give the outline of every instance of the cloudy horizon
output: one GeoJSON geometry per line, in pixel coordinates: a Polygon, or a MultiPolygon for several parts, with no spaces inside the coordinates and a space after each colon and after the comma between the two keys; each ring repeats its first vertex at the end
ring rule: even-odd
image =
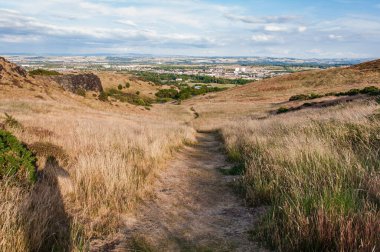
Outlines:
{"type": "Polygon", "coordinates": [[[380,58],[380,48],[378,44],[380,40],[380,4],[376,1],[340,0],[323,0],[316,3],[305,3],[299,0],[289,2],[274,0],[233,1],[227,0],[218,1],[212,0],[171,0],[167,1],[137,0],[126,1],[122,0],[76,0],[22,1],[0,1],[0,53],[55,54],[132,54],[207,56],[257,56],[311,58],[380,58]]]}

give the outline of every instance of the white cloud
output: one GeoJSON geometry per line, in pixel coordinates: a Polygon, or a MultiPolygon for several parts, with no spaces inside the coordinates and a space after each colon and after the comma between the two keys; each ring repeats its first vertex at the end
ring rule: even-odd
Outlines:
{"type": "Polygon", "coordinates": [[[302,33],[306,31],[307,31],[307,27],[305,26],[302,26],[298,27],[298,32],[302,33]]]}
{"type": "Polygon", "coordinates": [[[250,1],[224,2],[216,5],[216,1],[206,0],[169,0],[165,1],[141,0],[31,0],[20,0],[16,1],[1,1],[0,6],[0,51],[6,52],[12,50],[19,52],[25,50],[33,51],[37,49],[65,52],[89,51],[98,52],[120,52],[124,51],[161,53],[163,52],[199,54],[213,53],[227,55],[251,54],[253,47],[257,54],[280,55],[287,55],[287,51],[296,55],[325,55],[330,52],[339,51],[353,52],[357,55],[371,54],[380,56],[380,50],[377,45],[380,40],[380,18],[370,14],[372,10],[360,15],[353,10],[349,13],[342,10],[333,17],[328,17],[324,11],[314,9],[311,16],[303,3],[299,3],[300,8],[288,9],[271,8],[270,14],[261,8],[268,1],[260,1],[257,5],[250,1]],[[310,51],[317,45],[321,52],[310,51]],[[271,45],[271,50],[266,48],[271,45]]]}
{"type": "Polygon", "coordinates": [[[280,25],[276,25],[270,24],[272,25],[266,25],[264,28],[265,31],[276,32],[283,32],[288,30],[289,28],[285,26],[280,25]]]}
{"type": "Polygon", "coordinates": [[[137,27],[137,25],[134,21],[130,20],[118,20],[117,22],[121,24],[128,25],[128,26],[137,27]]]}
{"type": "Polygon", "coordinates": [[[274,40],[275,40],[275,36],[263,34],[256,34],[251,37],[251,40],[255,42],[270,42],[274,40]]]}
{"type": "Polygon", "coordinates": [[[29,35],[30,36],[16,35],[0,35],[0,41],[4,42],[5,43],[19,43],[32,42],[36,42],[40,40],[41,39],[37,36],[29,35]]]}
{"type": "Polygon", "coordinates": [[[343,36],[340,35],[330,34],[329,33],[328,38],[332,40],[336,40],[339,41],[343,39],[343,36]]]}

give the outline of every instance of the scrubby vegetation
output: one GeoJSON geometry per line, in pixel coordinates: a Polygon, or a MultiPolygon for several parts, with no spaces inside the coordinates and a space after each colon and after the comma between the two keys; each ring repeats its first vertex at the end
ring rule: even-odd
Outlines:
{"type": "Polygon", "coordinates": [[[101,91],[98,97],[99,100],[103,102],[107,102],[108,100],[108,94],[106,92],[102,91],[101,91]]]}
{"type": "Polygon", "coordinates": [[[75,94],[85,97],[86,95],[86,90],[83,88],[79,88],[75,90],[75,94]]]}
{"type": "Polygon", "coordinates": [[[299,95],[291,96],[289,99],[289,101],[306,100],[316,99],[319,98],[323,97],[323,95],[320,95],[312,93],[308,95],[301,94],[299,95]]]}
{"type": "Polygon", "coordinates": [[[313,93],[309,94],[302,94],[291,96],[288,101],[308,100],[310,100],[328,96],[352,96],[360,94],[365,94],[369,95],[374,96],[380,95],[380,90],[378,87],[374,86],[369,86],[362,89],[351,89],[347,91],[343,92],[338,92],[336,93],[332,92],[321,95],[322,94],[317,94],[313,93]]]}
{"type": "Polygon", "coordinates": [[[191,87],[187,85],[180,85],[178,90],[173,88],[167,89],[162,89],[158,91],[155,95],[159,98],[163,99],[167,98],[179,100],[184,100],[192,97],[193,96],[205,94],[211,92],[216,92],[220,91],[225,90],[225,88],[213,87],[205,85],[198,85],[191,87]]]}
{"type": "Polygon", "coordinates": [[[32,76],[40,75],[45,76],[51,76],[60,75],[60,73],[56,71],[49,70],[43,69],[38,69],[30,71],[29,70],[29,74],[32,76]]]}
{"type": "Polygon", "coordinates": [[[286,113],[290,111],[290,109],[285,107],[281,107],[277,110],[277,114],[279,114],[286,113]]]}
{"type": "MultiPolygon", "coordinates": [[[[17,153],[21,153],[19,161],[23,166],[25,160],[36,155],[39,178],[31,187],[18,186],[19,183],[10,183],[10,179],[0,179],[0,251],[88,251],[89,241],[96,238],[101,238],[118,231],[122,221],[121,216],[135,206],[138,199],[150,186],[155,173],[165,166],[165,162],[172,156],[173,151],[187,142],[193,141],[194,133],[192,128],[183,124],[175,115],[171,115],[171,120],[159,114],[151,118],[142,116],[137,113],[128,113],[87,107],[71,99],[66,99],[61,93],[55,93],[57,98],[66,102],[51,100],[42,105],[28,97],[23,102],[0,103],[0,111],[12,112],[12,118],[22,124],[22,128],[9,128],[16,137],[27,144],[28,148],[24,147],[28,152],[2,150],[1,157],[5,152],[14,160],[17,153]],[[41,106],[52,113],[41,113],[41,106]]],[[[15,176],[27,176],[23,167],[15,176]]],[[[1,163],[1,174],[10,174],[1,163]]],[[[94,102],[94,106],[100,105],[94,102]]]]}
{"type": "Polygon", "coordinates": [[[37,174],[35,162],[36,160],[31,151],[28,150],[26,146],[21,143],[17,138],[10,133],[0,129],[0,180],[5,179],[14,179],[18,182],[23,184],[35,182],[37,178],[37,174]]]}
{"type": "Polygon", "coordinates": [[[112,89],[108,89],[106,92],[107,97],[112,98],[121,102],[125,102],[136,105],[141,106],[151,106],[153,100],[147,97],[140,96],[140,94],[137,90],[136,94],[130,93],[126,93],[122,91],[117,89],[111,88],[112,89]]]}
{"type": "Polygon", "coordinates": [[[253,203],[270,205],[271,207],[266,216],[255,232],[255,236],[275,249],[282,251],[375,251],[380,245],[380,155],[380,123],[377,105],[329,109],[304,113],[302,111],[258,121],[252,120],[226,126],[222,131],[228,150],[232,153],[239,153],[238,157],[246,164],[243,183],[247,196],[253,203]]]}
{"type": "Polygon", "coordinates": [[[211,76],[195,75],[173,74],[163,73],[163,74],[148,72],[134,72],[134,74],[144,81],[151,82],[155,83],[156,85],[175,84],[179,82],[202,83],[209,84],[213,83],[220,84],[231,84],[242,85],[253,82],[252,80],[240,79],[231,79],[219,78],[211,76]]]}

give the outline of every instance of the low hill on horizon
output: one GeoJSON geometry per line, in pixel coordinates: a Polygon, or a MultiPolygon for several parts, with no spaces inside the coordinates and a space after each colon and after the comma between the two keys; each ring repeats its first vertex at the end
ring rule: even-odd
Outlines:
{"type": "MultiPolygon", "coordinates": [[[[316,94],[322,96],[329,93],[342,92],[346,92],[352,89],[361,89],[370,86],[380,87],[380,59],[375,61],[367,62],[349,67],[340,67],[323,70],[315,70],[295,73],[254,82],[249,84],[232,88],[221,92],[195,97],[184,103],[193,107],[202,117],[208,119],[203,120],[200,127],[212,128],[216,125],[220,125],[218,121],[231,120],[236,117],[245,116],[258,118],[265,117],[270,113],[282,107],[296,107],[301,105],[306,101],[288,101],[292,96],[316,94]]],[[[334,97],[325,97],[315,100],[319,102],[334,100],[334,97]]]]}

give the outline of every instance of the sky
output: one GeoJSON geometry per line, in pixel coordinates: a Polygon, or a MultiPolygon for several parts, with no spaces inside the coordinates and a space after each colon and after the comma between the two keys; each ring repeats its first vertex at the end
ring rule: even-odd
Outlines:
{"type": "Polygon", "coordinates": [[[54,54],[109,54],[124,55],[129,53],[163,55],[216,56],[254,56],[312,58],[380,58],[380,0],[374,0],[250,0],[246,1],[238,0],[110,0],[0,0],[0,54],[28,53],[37,55],[54,54]]]}

